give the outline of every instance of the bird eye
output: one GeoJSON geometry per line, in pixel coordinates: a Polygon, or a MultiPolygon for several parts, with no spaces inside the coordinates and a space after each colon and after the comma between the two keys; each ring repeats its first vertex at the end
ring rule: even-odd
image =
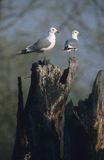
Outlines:
{"type": "Polygon", "coordinates": [[[50,28],[50,31],[55,33],[57,30],[53,27],[54,28],[50,28]]]}

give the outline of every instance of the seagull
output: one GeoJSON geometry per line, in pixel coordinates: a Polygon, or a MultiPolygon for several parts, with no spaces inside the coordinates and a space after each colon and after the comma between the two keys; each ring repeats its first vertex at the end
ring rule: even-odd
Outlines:
{"type": "Polygon", "coordinates": [[[69,53],[73,51],[76,52],[78,50],[78,46],[77,45],[79,44],[77,44],[79,32],[80,31],[74,30],[72,32],[72,38],[70,40],[66,40],[65,42],[64,49],[65,52],[69,53]]]}
{"type": "Polygon", "coordinates": [[[49,30],[48,36],[46,37],[44,37],[35,42],[35,43],[28,46],[24,49],[20,51],[19,50],[19,54],[18,52],[17,55],[26,54],[28,54],[34,52],[39,53],[47,51],[51,49],[55,46],[56,42],[56,38],[55,33],[58,33],[59,32],[58,29],[57,29],[53,27],[52,26],[49,30]]]}

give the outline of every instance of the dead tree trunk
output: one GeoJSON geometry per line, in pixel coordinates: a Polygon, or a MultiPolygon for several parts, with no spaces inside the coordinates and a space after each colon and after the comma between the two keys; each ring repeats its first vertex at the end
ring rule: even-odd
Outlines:
{"type": "Polygon", "coordinates": [[[104,158],[104,70],[100,70],[102,71],[99,71],[94,83],[92,93],[92,97],[93,111],[94,123],[93,128],[92,128],[95,135],[96,136],[93,136],[94,145],[95,153],[96,160],[103,160],[104,158]]]}
{"type": "Polygon", "coordinates": [[[71,57],[69,60],[69,67],[62,72],[59,67],[49,64],[45,65],[41,62],[35,63],[32,66],[31,84],[26,104],[23,110],[23,106],[22,94],[20,77],[18,85],[19,87],[19,98],[17,120],[17,126],[16,137],[12,159],[13,160],[75,160],[104,160],[104,71],[100,71],[97,76],[94,83],[93,87],[92,92],[87,99],[83,101],[81,100],[79,101],[78,106],[73,106],[72,100],[68,101],[68,99],[73,81],[78,65],[77,61],[75,57],[71,57]]]}
{"type": "Polygon", "coordinates": [[[78,104],[78,106],[73,106],[73,104],[70,100],[69,104],[65,107],[65,118],[64,129],[65,127],[64,134],[64,145],[65,153],[64,151],[65,160],[78,160],[76,159],[85,160],[104,160],[104,70],[103,70],[99,72],[98,73],[93,86],[92,92],[86,100],[82,101],[80,100],[78,104]]]}
{"type": "MultiPolygon", "coordinates": [[[[63,132],[64,122],[64,108],[66,104],[67,99],[69,95],[73,80],[78,66],[77,61],[75,57],[71,57],[69,60],[69,64],[67,69],[65,69],[63,73],[59,67],[49,64],[45,65],[41,62],[35,63],[32,66],[31,84],[26,104],[23,115],[23,119],[21,121],[17,121],[17,129],[16,140],[14,148],[14,150],[12,158],[14,160],[30,160],[28,159],[37,160],[58,160],[62,158],[63,158],[63,152],[64,154],[63,146],[64,148],[63,142],[64,136],[63,132]],[[21,133],[22,137],[18,138],[18,128],[21,133]],[[22,123],[23,120],[23,124],[21,129],[20,130],[18,126],[22,123]],[[22,142],[18,146],[18,142],[22,142]],[[19,146],[21,150],[19,152],[19,146]],[[21,155],[17,155],[17,153],[19,154],[21,155]]],[[[18,109],[19,110],[21,102],[20,104],[19,102],[18,109]]],[[[21,110],[20,113],[21,115],[21,110]]]]}

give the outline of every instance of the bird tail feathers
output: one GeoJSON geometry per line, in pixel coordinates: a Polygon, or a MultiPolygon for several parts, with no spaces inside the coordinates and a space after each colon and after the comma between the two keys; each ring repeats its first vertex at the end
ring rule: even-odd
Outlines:
{"type": "Polygon", "coordinates": [[[28,54],[26,53],[28,53],[26,49],[22,49],[24,50],[20,50],[16,55],[28,54]]]}

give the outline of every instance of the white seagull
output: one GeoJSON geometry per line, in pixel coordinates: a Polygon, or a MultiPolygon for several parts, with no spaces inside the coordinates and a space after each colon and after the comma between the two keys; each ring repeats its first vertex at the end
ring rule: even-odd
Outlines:
{"type": "Polygon", "coordinates": [[[44,37],[40,39],[36,42],[35,43],[28,46],[24,49],[20,51],[19,52],[17,55],[26,54],[34,52],[39,53],[50,50],[51,49],[55,46],[56,42],[56,38],[55,33],[56,33],[59,31],[55,28],[53,27],[52,26],[49,30],[48,36],[46,37],[44,37]]]}
{"type": "Polygon", "coordinates": [[[72,32],[72,38],[70,40],[66,40],[64,47],[64,51],[70,53],[72,51],[76,52],[78,49],[78,42],[77,44],[79,32],[80,31],[74,30],[72,32]]]}

